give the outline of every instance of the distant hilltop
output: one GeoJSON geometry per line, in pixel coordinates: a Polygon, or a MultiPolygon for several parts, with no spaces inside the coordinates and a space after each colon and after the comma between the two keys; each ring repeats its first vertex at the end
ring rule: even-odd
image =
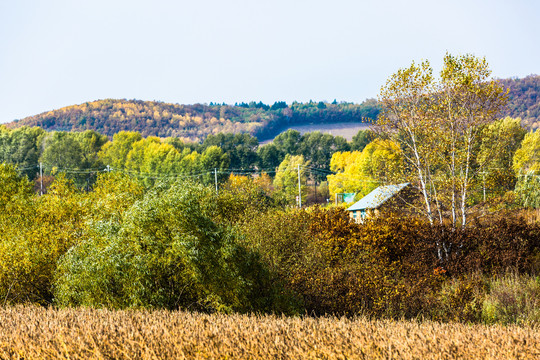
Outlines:
{"type": "MultiPolygon", "coordinates": [[[[370,122],[376,119],[381,109],[374,98],[359,104],[344,102],[315,102],[286,104],[285,102],[276,102],[272,105],[254,102],[230,105],[213,103],[188,105],[172,104],[154,101],[104,99],[66,107],[4,124],[9,128],[25,126],[38,126],[49,131],[55,130],[74,131],[94,130],[109,136],[121,131],[137,131],[144,136],[177,137],[187,141],[203,141],[208,135],[222,132],[233,133],[248,133],[257,137],[262,141],[272,138],[280,132],[294,126],[310,124],[315,131],[318,124],[330,124],[347,122],[354,123],[370,122]]],[[[521,79],[499,79],[501,83],[509,89],[509,104],[501,116],[520,117],[524,127],[535,130],[540,127],[540,75],[531,75],[521,79]]]]}

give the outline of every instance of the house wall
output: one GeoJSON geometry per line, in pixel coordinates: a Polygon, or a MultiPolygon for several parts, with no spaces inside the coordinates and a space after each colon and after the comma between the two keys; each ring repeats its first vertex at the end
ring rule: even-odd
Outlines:
{"type": "Polygon", "coordinates": [[[378,216],[379,212],[377,209],[368,209],[364,210],[361,210],[349,211],[350,216],[354,221],[358,223],[362,223],[366,218],[373,216],[378,216]]]}

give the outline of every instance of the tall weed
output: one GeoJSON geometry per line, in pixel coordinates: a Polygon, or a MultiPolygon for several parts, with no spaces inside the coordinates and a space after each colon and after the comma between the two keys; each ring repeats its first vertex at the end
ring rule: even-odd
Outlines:
{"type": "Polygon", "coordinates": [[[487,323],[492,323],[529,325],[540,324],[540,276],[521,275],[514,273],[508,273],[502,276],[494,278],[491,283],[490,290],[483,302],[482,307],[482,319],[487,323]]]}

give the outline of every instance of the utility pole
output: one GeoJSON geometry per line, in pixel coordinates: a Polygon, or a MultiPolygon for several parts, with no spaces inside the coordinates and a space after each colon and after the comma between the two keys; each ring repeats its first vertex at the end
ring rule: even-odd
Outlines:
{"type": "Polygon", "coordinates": [[[317,183],[316,174],[314,177],[314,190],[315,202],[317,205],[317,183]]]}
{"type": "Polygon", "coordinates": [[[483,172],[483,200],[485,204],[486,201],[486,195],[485,180],[485,172],[483,172]]]}
{"type": "Polygon", "coordinates": [[[299,208],[303,207],[302,206],[302,202],[301,187],[301,183],[300,168],[300,164],[298,164],[298,185],[299,193],[298,197],[299,201],[299,208]]]}
{"type": "Polygon", "coordinates": [[[40,196],[44,195],[43,194],[43,169],[41,161],[39,164],[40,174],[40,196]]]}
{"type": "Polygon", "coordinates": [[[214,169],[215,177],[215,183],[216,195],[218,195],[218,189],[217,174],[217,168],[214,169]]]}

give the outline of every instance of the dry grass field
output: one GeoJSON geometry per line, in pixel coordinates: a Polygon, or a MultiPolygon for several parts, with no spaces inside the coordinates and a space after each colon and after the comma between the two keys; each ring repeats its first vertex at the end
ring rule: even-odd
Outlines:
{"type": "Polygon", "coordinates": [[[456,324],[421,323],[401,321],[373,321],[364,319],[310,318],[291,318],[271,316],[209,315],[185,312],[153,311],[117,311],[82,309],[53,310],[36,307],[13,307],[0,309],[0,359],[7,359],[540,359],[540,329],[524,327],[484,326],[471,326],[456,324]]]}

